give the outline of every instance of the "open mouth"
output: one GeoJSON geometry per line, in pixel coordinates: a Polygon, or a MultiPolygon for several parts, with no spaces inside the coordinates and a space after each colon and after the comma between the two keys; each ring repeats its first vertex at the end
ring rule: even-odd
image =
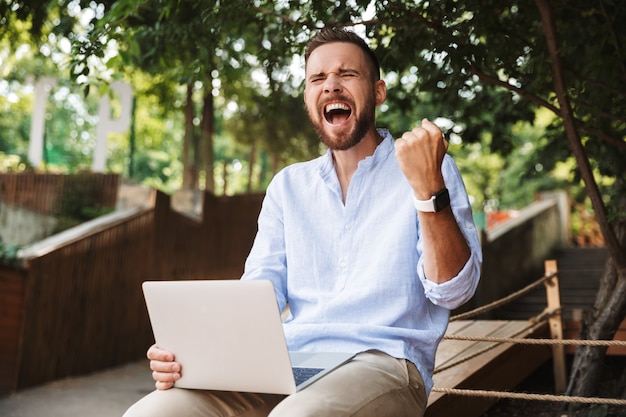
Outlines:
{"type": "Polygon", "coordinates": [[[324,116],[327,122],[332,125],[336,125],[341,124],[347,120],[350,116],[352,112],[351,108],[347,104],[343,103],[330,103],[324,107],[324,116]]]}

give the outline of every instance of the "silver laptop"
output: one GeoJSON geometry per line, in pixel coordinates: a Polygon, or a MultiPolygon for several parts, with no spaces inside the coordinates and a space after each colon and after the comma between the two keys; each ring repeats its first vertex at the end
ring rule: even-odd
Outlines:
{"type": "Polygon", "coordinates": [[[194,280],[190,281],[147,281],[143,283],[143,291],[156,343],[160,347],[174,353],[176,361],[182,365],[181,379],[174,385],[183,388],[283,394],[291,394],[304,388],[351,359],[355,353],[324,353],[288,352],[273,286],[269,280],[194,280]]]}

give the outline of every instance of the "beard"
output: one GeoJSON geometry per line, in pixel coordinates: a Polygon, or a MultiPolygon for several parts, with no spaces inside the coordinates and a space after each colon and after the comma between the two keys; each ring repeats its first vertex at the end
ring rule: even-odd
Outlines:
{"type": "Polygon", "coordinates": [[[323,116],[319,122],[314,117],[307,105],[307,113],[313,127],[320,139],[329,149],[341,151],[350,149],[358,144],[364,137],[369,130],[374,126],[375,120],[375,109],[376,105],[373,95],[369,95],[366,100],[364,110],[361,115],[354,115],[355,121],[353,128],[347,132],[330,136],[324,129],[326,119],[323,114],[323,105],[320,112],[323,116]]]}

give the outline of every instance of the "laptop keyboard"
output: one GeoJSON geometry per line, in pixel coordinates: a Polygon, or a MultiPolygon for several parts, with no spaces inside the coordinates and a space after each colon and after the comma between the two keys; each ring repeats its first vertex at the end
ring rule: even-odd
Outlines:
{"type": "Polygon", "coordinates": [[[323,370],[323,368],[307,368],[293,367],[292,370],[295,378],[296,386],[314,376],[323,370]]]}

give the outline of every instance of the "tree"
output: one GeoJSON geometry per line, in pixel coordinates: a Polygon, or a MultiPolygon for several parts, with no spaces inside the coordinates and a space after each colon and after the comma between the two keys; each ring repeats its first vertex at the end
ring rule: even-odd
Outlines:
{"type": "MultiPolygon", "coordinates": [[[[59,80],[48,100],[46,111],[50,117],[45,126],[43,157],[43,169],[64,172],[86,169],[90,166],[90,158],[81,151],[90,144],[78,132],[82,130],[86,132],[95,130],[93,118],[88,114],[95,111],[98,100],[94,97],[87,97],[83,100],[79,91],[66,78],[60,77],[62,71],[58,68],[61,63],[60,52],[61,46],[56,37],[50,35],[50,40],[39,46],[22,38],[18,45],[19,53],[8,55],[2,64],[2,85],[3,93],[0,100],[0,150],[20,157],[23,161],[27,161],[30,123],[30,115],[33,106],[32,92],[25,92],[24,86],[34,82],[36,78],[49,76],[59,80]]],[[[7,45],[5,40],[0,40],[0,47],[3,51],[12,50],[7,45]]]]}
{"type": "MultiPolygon", "coordinates": [[[[275,115],[289,113],[288,102],[282,99],[285,83],[276,82],[279,73],[283,73],[290,56],[280,55],[275,51],[285,52],[281,47],[274,49],[271,45],[281,42],[280,32],[276,32],[276,25],[265,23],[254,10],[240,2],[157,0],[146,1],[130,0],[118,0],[98,21],[84,38],[75,40],[74,69],[88,68],[87,60],[93,55],[102,56],[106,45],[115,42],[120,53],[118,58],[108,63],[111,68],[139,68],[151,74],[161,74],[171,81],[185,85],[187,90],[187,103],[185,109],[185,139],[182,162],[185,166],[184,185],[192,187],[197,186],[198,170],[204,170],[206,179],[205,188],[213,191],[214,153],[213,137],[216,125],[216,90],[222,90],[226,101],[231,102],[234,97],[240,103],[246,96],[250,101],[239,106],[241,110],[250,109],[258,112],[249,118],[245,134],[238,141],[250,143],[255,150],[258,143],[271,152],[279,148],[276,142],[289,150],[292,146],[293,130],[276,129],[275,115]],[[194,91],[200,85],[200,133],[196,134],[193,121],[195,117],[194,91]],[[267,81],[267,88],[250,81],[250,75],[263,73],[267,81]],[[265,97],[266,105],[259,106],[255,103],[257,97],[265,97]],[[252,86],[251,94],[243,89],[252,86]]],[[[305,112],[290,112],[298,117],[298,128],[304,124],[305,112]]],[[[296,125],[283,123],[283,128],[296,125]]]]}

